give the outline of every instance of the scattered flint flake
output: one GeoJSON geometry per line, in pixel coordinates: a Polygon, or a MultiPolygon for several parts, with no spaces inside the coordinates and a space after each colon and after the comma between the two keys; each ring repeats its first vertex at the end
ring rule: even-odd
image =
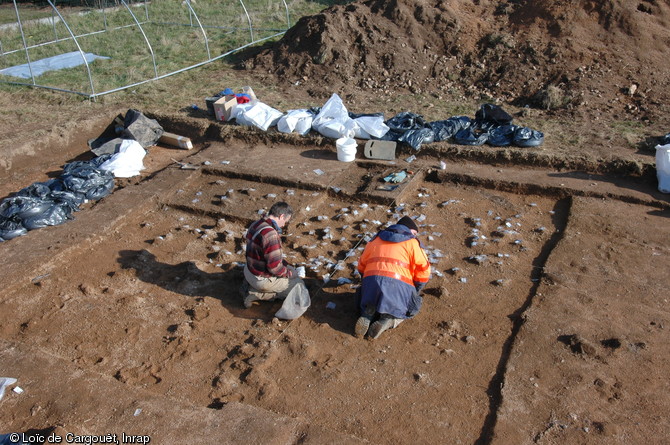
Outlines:
{"type": "Polygon", "coordinates": [[[340,188],[335,186],[331,186],[331,189],[336,193],[340,193],[341,189],[340,188]]]}
{"type": "Polygon", "coordinates": [[[442,233],[440,232],[432,232],[432,235],[436,237],[441,237],[442,235],[442,233]]]}
{"type": "Polygon", "coordinates": [[[540,226],[542,227],[539,227],[533,230],[536,232],[541,233],[546,231],[546,228],[544,226],[540,226]]]}
{"type": "Polygon", "coordinates": [[[268,198],[276,198],[277,196],[277,195],[273,193],[270,193],[265,196],[268,198]]]}
{"type": "Polygon", "coordinates": [[[17,386],[13,388],[13,392],[14,392],[18,394],[22,394],[24,391],[21,387],[17,386]]]}
{"type": "Polygon", "coordinates": [[[428,237],[429,242],[430,241],[434,241],[434,237],[430,235],[428,237]]]}
{"type": "Polygon", "coordinates": [[[201,196],[202,195],[202,191],[197,191],[195,195],[197,196],[201,196]]]}
{"type": "Polygon", "coordinates": [[[404,160],[408,163],[414,162],[412,161],[416,160],[416,156],[414,155],[412,155],[404,160]]]}
{"type": "Polygon", "coordinates": [[[216,263],[216,267],[222,267],[222,263],[218,263],[217,265],[216,263]]]}
{"type": "Polygon", "coordinates": [[[143,410],[139,408],[135,410],[134,415],[134,416],[138,416],[142,411],[143,410]]]}
{"type": "Polygon", "coordinates": [[[192,203],[196,203],[200,201],[200,200],[196,198],[191,201],[192,203]]]}
{"type": "Polygon", "coordinates": [[[454,267],[450,269],[451,274],[452,273],[455,273],[459,271],[461,269],[457,267],[454,267]]]}
{"type": "Polygon", "coordinates": [[[364,228],[363,229],[367,228],[367,224],[360,224],[360,228],[364,228]]]}
{"type": "Polygon", "coordinates": [[[328,216],[322,215],[324,216],[320,215],[316,218],[320,221],[326,220],[329,219],[328,216]]]}
{"type": "Polygon", "coordinates": [[[494,281],[494,284],[500,286],[504,284],[505,284],[505,280],[503,279],[498,279],[494,281]]]}
{"type": "Polygon", "coordinates": [[[311,208],[312,207],[308,206],[304,209],[309,212],[311,209],[311,208]]]}
{"type": "Polygon", "coordinates": [[[433,273],[438,277],[443,277],[443,274],[438,270],[434,270],[433,273]]]}
{"type": "Polygon", "coordinates": [[[205,161],[204,160],[203,165],[211,165],[211,162],[209,161],[205,161]]]}
{"type": "Polygon", "coordinates": [[[420,215],[420,216],[416,218],[416,221],[419,222],[423,222],[426,218],[427,217],[423,214],[420,215]]]}
{"type": "Polygon", "coordinates": [[[336,308],[336,304],[335,303],[331,301],[326,304],[326,308],[329,309],[334,309],[336,308]]]}
{"type": "Polygon", "coordinates": [[[459,278],[459,280],[461,283],[465,283],[467,282],[467,278],[463,277],[459,278]]]}
{"type": "Polygon", "coordinates": [[[475,255],[468,258],[472,261],[473,261],[478,264],[482,264],[486,262],[488,259],[489,258],[485,255],[481,254],[482,255],[475,255]]]}
{"type": "Polygon", "coordinates": [[[259,209],[257,213],[260,214],[261,214],[265,213],[264,209],[259,209]]]}
{"type": "Polygon", "coordinates": [[[324,274],[322,277],[324,283],[328,283],[330,280],[330,274],[326,273],[328,274],[324,274]]]}
{"type": "Polygon", "coordinates": [[[367,208],[370,206],[366,203],[361,204],[359,207],[362,208],[367,208]]]}
{"type": "Polygon", "coordinates": [[[552,210],[548,212],[549,214],[554,215],[555,213],[556,212],[552,210]]]}
{"type": "Polygon", "coordinates": [[[533,207],[537,206],[537,204],[533,202],[534,203],[530,203],[529,206],[533,207]]]}
{"type": "Polygon", "coordinates": [[[512,224],[509,222],[505,222],[505,226],[508,227],[512,227],[512,224]]]}
{"type": "Polygon", "coordinates": [[[314,170],[313,170],[316,175],[320,175],[318,176],[325,174],[323,173],[325,172],[320,169],[316,169],[314,170]]]}
{"type": "Polygon", "coordinates": [[[354,209],[352,212],[353,215],[358,215],[359,213],[358,211],[354,209]]]}
{"type": "Polygon", "coordinates": [[[352,282],[353,281],[348,278],[344,277],[339,277],[338,280],[337,279],[339,285],[346,284],[351,284],[352,282]]]}
{"type": "Polygon", "coordinates": [[[514,241],[514,244],[518,244],[517,245],[522,243],[522,240],[518,239],[514,241]]]}
{"type": "Polygon", "coordinates": [[[447,165],[444,161],[440,161],[440,169],[445,170],[446,170],[447,165]]]}
{"type": "Polygon", "coordinates": [[[224,160],[220,162],[221,164],[226,165],[230,164],[230,161],[228,160],[224,160]]]}
{"type": "Polygon", "coordinates": [[[445,201],[443,202],[438,205],[440,207],[444,207],[450,204],[458,203],[460,202],[459,200],[451,199],[447,201],[445,201]]]}
{"type": "Polygon", "coordinates": [[[295,191],[291,189],[288,189],[285,191],[287,195],[291,196],[295,194],[295,191]]]}
{"type": "Polygon", "coordinates": [[[370,221],[374,224],[377,225],[381,225],[382,223],[382,222],[378,220],[377,220],[370,221]]]}

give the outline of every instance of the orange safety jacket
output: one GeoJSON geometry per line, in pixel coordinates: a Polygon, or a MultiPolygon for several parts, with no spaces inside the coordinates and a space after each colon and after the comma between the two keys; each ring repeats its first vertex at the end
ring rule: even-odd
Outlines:
{"type": "Polygon", "coordinates": [[[393,278],[414,286],[427,283],[430,277],[431,270],[429,262],[417,239],[413,238],[400,242],[385,241],[378,236],[366,246],[357,267],[363,278],[371,276],[383,276],[393,278]]]}

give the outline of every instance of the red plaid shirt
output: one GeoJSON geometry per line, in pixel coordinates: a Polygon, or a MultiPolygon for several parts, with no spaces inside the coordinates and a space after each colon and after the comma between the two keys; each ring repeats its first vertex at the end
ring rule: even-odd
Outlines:
{"type": "Polygon", "coordinates": [[[279,235],[279,228],[274,221],[268,218],[261,218],[250,226],[245,237],[247,241],[246,254],[246,261],[247,267],[252,274],[263,277],[283,277],[290,278],[291,274],[284,262],[281,247],[281,239],[279,235]]]}

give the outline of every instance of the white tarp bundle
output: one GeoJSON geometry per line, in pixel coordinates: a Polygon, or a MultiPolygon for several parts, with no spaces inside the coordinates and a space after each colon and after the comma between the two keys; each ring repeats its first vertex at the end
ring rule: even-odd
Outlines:
{"type": "Polygon", "coordinates": [[[112,155],[110,159],[100,165],[99,169],[110,171],[117,177],[125,178],[139,175],[140,171],[144,169],[143,160],[146,154],[145,150],[136,140],[125,139],[121,144],[118,152],[112,155]]]}

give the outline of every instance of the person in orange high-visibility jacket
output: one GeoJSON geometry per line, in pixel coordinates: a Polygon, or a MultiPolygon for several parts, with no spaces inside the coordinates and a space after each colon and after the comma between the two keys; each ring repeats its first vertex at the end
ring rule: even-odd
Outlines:
{"type": "Polygon", "coordinates": [[[418,227],[410,217],[405,216],[396,223],[381,231],[366,245],[357,267],[362,277],[360,309],[362,313],[355,324],[355,333],[359,338],[367,335],[371,338],[377,338],[385,330],[396,327],[405,319],[415,316],[420,310],[422,303],[420,292],[429,280],[431,271],[429,261],[417,237],[418,227]]]}

